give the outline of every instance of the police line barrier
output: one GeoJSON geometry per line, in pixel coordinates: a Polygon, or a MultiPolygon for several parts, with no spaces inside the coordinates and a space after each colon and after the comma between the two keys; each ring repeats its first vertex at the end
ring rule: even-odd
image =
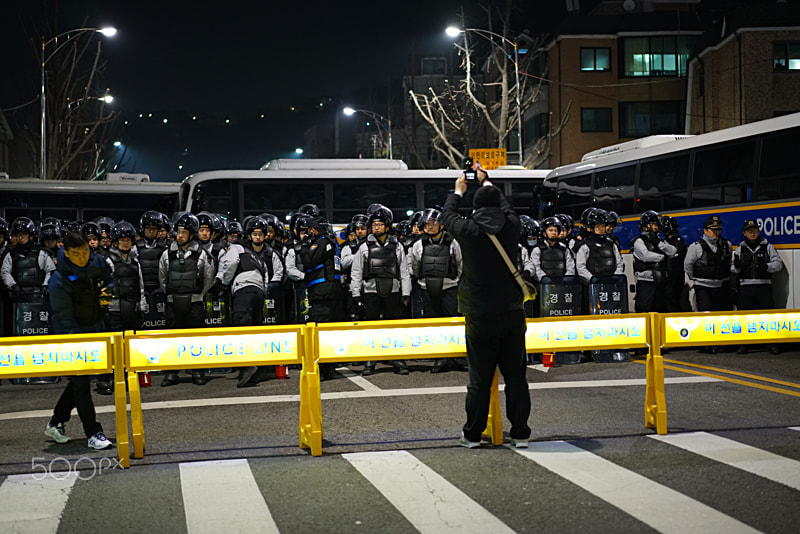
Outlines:
{"type": "Polygon", "coordinates": [[[123,467],[129,467],[129,450],[124,369],[123,364],[122,333],[95,333],[87,334],[32,336],[0,338],[0,379],[55,376],[92,375],[108,373],[113,370],[115,386],[115,411],[117,455],[123,467]]]}
{"type": "MultiPolygon", "coordinates": [[[[142,458],[145,450],[145,440],[138,372],[224,367],[244,367],[258,365],[301,365],[307,348],[309,328],[305,325],[284,325],[228,328],[208,328],[154,331],[125,332],[123,343],[124,363],[128,371],[128,389],[130,398],[132,439],[135,458],[142,458]]],[[[308,371],[304,368],[301,374],[301,435],[303,426],[302,414],[308,411],[305,405],[312,395],[303,392],[303,384],[309,381],[302,375],[308,371]]],[[[315,384],[319,387],[319,376],[315,384]]],[[[127,449],[122,453],[129,454],[127,449]]]]}

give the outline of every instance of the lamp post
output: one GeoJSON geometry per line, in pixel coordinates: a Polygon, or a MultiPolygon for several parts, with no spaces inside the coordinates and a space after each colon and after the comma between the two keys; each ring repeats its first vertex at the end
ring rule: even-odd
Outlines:
{"type": "Polygon", "coordinates": [[[362,113],[380,122],[385,122],[387,126],[386,125],[388,140],[387,144],[388,146],[387,159],[393,159],[392,135],[391,120],[385,118],[380,114],[367,110],[359,109],[355,109],[351,107],[346,107],[342,110],[345,115],[350,116],[358,112],[362,113]]]}
{"type": "MultiPolygon", "coordinates": [[[[467,28],[461,29],[450,25],[446,30],[446,34],[453,38],[468,31],[476,33],[480,35],[496,45],[490,37],[495,37],[500,39],[505,43],[512,45],[514,50],[514,62],[516,86],[516,101],[518,128],[518,144],[519,164],[522,165],[524,160],[523,145],[521,107],[519,67],[519,55],[518,44],[516,40],[512,42],[504,36],[488,30],[472,28],[467,28]]],[[[505,47],[501,48],[505,53],[505,47]]]]}
{"type": "Polygon", "coordinates": [[[63,32],[47,40],[42,37],[41,54],[41,131],[40,180],[46,180],[46,101],[45,82],[46,64],[52,57],[68,43],[71,38],[78,34],[90,31],[98,32],[107,37],[113,37],[117,32],[116,28],[110,27],[102,28],[79,28],[63,32]],[[65,42],[58,46],[46,57],[46,48],[50,43],[57,42],[58,38],[66,36],[65,42]]]}

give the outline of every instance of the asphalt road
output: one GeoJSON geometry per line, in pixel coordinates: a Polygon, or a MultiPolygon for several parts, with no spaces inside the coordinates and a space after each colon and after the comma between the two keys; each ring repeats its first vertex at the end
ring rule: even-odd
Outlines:
{"type": "MultiPolygon", "coordinates": [[[[203,530],[253,531],[253,524],[273,526],[279,532],[400,532],[453,530],[572,531],[739,531],[796,532],[800,519],[800,418],[800,352],[790,346],[778,356],[767,353],[705,355],[683,350],[664,355],[669,434],[662,440],[644,426],[645,367],[641,361],[611,364],[586,363],[545,369],[538,366],[527,370],[533,403],[531,447],[527,452],[489,446],[468,450],[455,446],[463,421],[466,372],[429,373],[430,362],[411,362],[410,376],[393,375],[391,367],[379,365],[376,375],[361,379],[358,365],[323,383],[323,457],[316,458],[298,447],[299,371],[290,371],[288,380],[266,379],[254,388],[236,389],[235,373],[212,375],[207,386],[194,386],[187,374],[180,385],[162,389],[159,376],[142,393],[147,448],[144,459],[132,459],[130,470],[114,469],[114,451],[90,451],[76,416],[66,427],[73,440],[61,446],[46,440],[42,433],[63,384],[18,386],[3,381],[0,393],[0,499],[10,503],[29,490],[54,506],[58,498],[44,498],[52,490],[67,500],[53,512],[0,514],[0,532],[13,531],[13,525],[38,525],[33,531],[75,531],[94,517],[114,531],[196,532],[203,530]],[[434,499],[427,517],[425,497],[434,499]],[[47,484],[67,484],[69,488],[50,488],[47,484]],[[45,482],[25,477],[32,472],[45,482]]],[[[115,435],[112,398],[94,395],[107,436],[115,435]]]]}

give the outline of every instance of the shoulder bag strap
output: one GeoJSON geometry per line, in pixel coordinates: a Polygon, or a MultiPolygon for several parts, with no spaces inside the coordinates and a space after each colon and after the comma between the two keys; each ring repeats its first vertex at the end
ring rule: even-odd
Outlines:
{"type": "Polygon", "coordinates": [[[522,277],[520,272],[516,269],[513,263],[495,235],[490,234],[486,234],[495,246],[517,282],[520,286],[523,292],[523,295],[527,294],[527,286],[525,281],[522,277]]]}

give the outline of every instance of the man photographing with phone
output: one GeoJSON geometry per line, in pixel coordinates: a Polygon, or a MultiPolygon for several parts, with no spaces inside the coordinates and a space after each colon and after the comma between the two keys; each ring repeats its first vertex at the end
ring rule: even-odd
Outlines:
{"type": "Polygon", "coordinates": [[[465,406],[467,415],[459,445],[469,448],[479,447],[487,422],[492,381],[497,366],[504,377],[507,413],[511,423],[510,435],[512,447],[527,448],[531,430],[528,424],[531,406],[526,375],[525,348],[524,339],[526,328],[522,291],[501,255],[487,234],[496,236],[505,252],[517,264],[519,259],[518,239],[520,231],[519,218],[499,188],[490,183],[488,175],[478,161],[470,166],[479,185],[473,199],[473,212],[470,218],[462,218],[459,213],[459,207],[467,188],[467,171],[456,180],[454,191],[447,196],[442,216],[446,230],[456,239],[461,247],[463,262],[462,275],[458,291],[458,311],[464,315],[469,371],[469,383],[465,406]]]}

